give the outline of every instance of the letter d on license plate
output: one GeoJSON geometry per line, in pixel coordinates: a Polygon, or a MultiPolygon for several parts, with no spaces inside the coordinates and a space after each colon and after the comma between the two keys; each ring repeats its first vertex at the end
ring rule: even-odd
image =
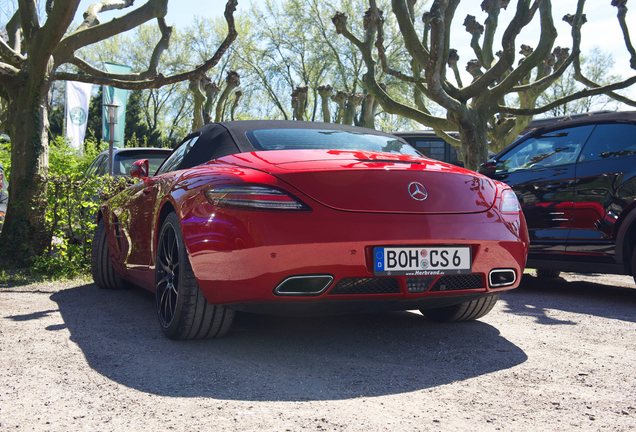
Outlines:
{"type": "Polygon", "coordinates": [[[467,246],[442,246],[438,247],[374,247],[374,276],[391,276],[395,275],[418,276],[454,274],[471,274],[471,248],[467,246]]]}

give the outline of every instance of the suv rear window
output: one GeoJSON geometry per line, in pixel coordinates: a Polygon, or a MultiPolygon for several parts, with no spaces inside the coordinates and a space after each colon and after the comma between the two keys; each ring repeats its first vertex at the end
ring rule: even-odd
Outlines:
{"type": "Polygon", "coordinates": [[[628,124],[599,124],[595,129],[582,152],[579,161],[586,161],[613,158],[632,155],[636,154],[636,126],[628,124]]]}

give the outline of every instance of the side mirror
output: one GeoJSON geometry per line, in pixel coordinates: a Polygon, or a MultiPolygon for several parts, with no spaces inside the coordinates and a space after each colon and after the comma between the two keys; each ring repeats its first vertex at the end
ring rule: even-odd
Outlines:
{"type": "Polygon", "coordinates": [[[129,173],[131,177],[135,178],[144,179],[148,177],[149,165],[149,160],[145,159],[134,162],[130,169],[129,173]]]}
{"type": "Polygon", "coordinates": [[[497,162],[496,160],[492,159],[480,165],[478,172],[487,176],[490,177],[494,175],[497,162]]]}

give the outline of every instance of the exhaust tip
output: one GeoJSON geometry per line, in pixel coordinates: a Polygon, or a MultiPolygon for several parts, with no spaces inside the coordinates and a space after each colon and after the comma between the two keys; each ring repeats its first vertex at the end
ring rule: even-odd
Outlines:
{"type": "Polygon", "coordinates": [[[319,295],[326,291],[328,287],[333,283],[334,277],[330,275],[301,275],[285,278],[274,290],[274,294],[284,296],[314,296],[319,295]]]}
{"type": "Polygon", "coordinates": [[[512,269],[493,269],[489,274],[489,285],[494,288],[503,287],[513,285],[516,281],[516,272],[512,269]]]}

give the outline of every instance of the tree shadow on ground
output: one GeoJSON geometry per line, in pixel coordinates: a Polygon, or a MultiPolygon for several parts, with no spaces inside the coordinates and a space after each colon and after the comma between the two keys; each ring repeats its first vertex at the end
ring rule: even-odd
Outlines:
{"type": "Polygon", "coordinates": [[[557,310],[631,322],[636,322],[636,289],[631,287],[611,285],[612,276],[604,275],[577,275],[565,273],[564,277],[550,278],[542,278],[528,274],[524,274],[519,288],[503,294],[500,299],[505,300],[506,304],[504,311],[515,315],[534,316],[538,323],[549,325],[575,325],[572,321],[555,319],[549,316],[548,310],[557,310]]]}
{"type": "Polygon", "coordinates": [[[333,400],[410,392],[479,376],[518,365],[527,359],[525,353],[500,335],[496,328],[479,321],[451,324],[439,324],[426,321],[420,313],[404,312],[312,318],[294,318],[239,314],[231,331],[223,339],[202,341],[171,341],[163,336],[155,317],[154,295],[140,289],[125,291],[104,291],[93,285],[85,285],[56,292],[50,297],[58,304],[65,326],[51,326],[46,330],[57,331],[65,327],[70,331],[71,338],[82,350],[90,367],[120,384],[156,395],[184,397],[205,397],[236,400],[276,401],[333,400]]]}

